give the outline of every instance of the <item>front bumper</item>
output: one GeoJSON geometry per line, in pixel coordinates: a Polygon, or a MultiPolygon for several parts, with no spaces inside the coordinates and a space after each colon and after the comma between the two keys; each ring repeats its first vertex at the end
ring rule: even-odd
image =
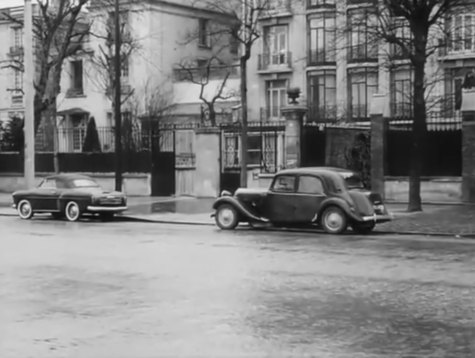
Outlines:
{"type": "Polygon", "coordinates": [[[115,207],[97,206],[87,206],[86,210],[89,212],[121,212],[127,210],[128,207],[126,206],[115,207]]]}

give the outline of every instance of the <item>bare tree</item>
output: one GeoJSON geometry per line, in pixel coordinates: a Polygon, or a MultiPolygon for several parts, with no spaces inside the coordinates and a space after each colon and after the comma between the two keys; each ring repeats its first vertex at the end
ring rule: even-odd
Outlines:
{"type": "Polygon", "coordinates": [[[360,16],[359,20],[349,24],[349,31],[357,31],[356,27],[361,27],[361,22],[365,23],[364,31],[370,34],[371,41],[380,41],[387,44],[390,50],[387,55],[408,59],[412,73],[412,80],[411,99],[413,122],[412,127],[411,156],[410,161],[408,211],[422,211],[422,205],[420,191],[420,181],[423,149],[427,128],[427,108],[433,104],[428,102],[428,92],[433,85],[433,81],[427,80],[426,71],[426,65],[429,57],[437,53],[441,46],[446,46],[447,33],[444,24],[447,17],[465,2],[462,0],[379,0],[376,6],[372,6],[370,11],[366,12],[367,16],[360,16]]]}
{"type": "Polygon", "coordinates": [[[216,107],[215,105],[218,100],[226,100],[234,97],[237,95],[232,91],[226,91],[226,84],[228,79],[231,75],[234,67],[230,65],[223,64],[217,56],[214,55],[207,59],[204,65],[198,68],[193,61],[183,61],[178,67],[185,73],[184,79],[190,82],[200,86],[199,99],[206,105],[209,115],[209,119],[212,126],[217,126],[216,113],[216,107]],[[206,89],[215,75],[215,73],[218,73],[220,82],[214,93],[208,96],[204,93],[206,89]]]}
{"type": "MultiPolygon", "coordinates": [[[[37,71],[35,75],[34,88],[35,86],[34,106],[35,134],[41,122],[42,115],[48,110],[55,118],[56,106],[56,99],[60,91],[60,84],[64,60],[83,51],[81,45],[89,32],[88,22],[84,15],[84,8],[89,0],[65,1],[56,1],[44,0],[37,3],[38,11],[33,18],[33,29],[36,46],[34,51],[37,71]]],[[[18,24],[23,26],[23,19],[15,18],[4,12],[6,18],[18,24]]],[[[17,67],[23,70],[23,65],[16,64],[17,67]]]]}
{"type": "Polygon", "coordinates": [[[241,147],[240,154],[241,158],[240,173],[240,185],[245,188],[247,184],[248,117],[247,84],[247,65],[252,53],[253,46],[257,40],[261,35],[262,30],[259,24],[259,19],[264,16],[271,10],[272,0],[196,0],[195,3],[199,5],[232,18],[231,26],[219,29],[220,34],[227,33],[232,40],[240,44],[239,64],[240,72],[240,88],[242,113],[241,124],[241,147]]]}

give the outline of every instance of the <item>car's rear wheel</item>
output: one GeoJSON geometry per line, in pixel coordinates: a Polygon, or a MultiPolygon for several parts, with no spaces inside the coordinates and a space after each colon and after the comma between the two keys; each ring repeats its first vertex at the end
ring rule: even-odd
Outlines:
{"type": "Polygon", "coordinates": [[[348,224],[347,221],[347,217],[343,210],[338,207],[334,206],[330,206],[323,211],[320,222],[325,232],[332,234],[338,234],[343,233],[346,229],[348,224]]]}
{"type": "Polygon", "coordinates": [[[25,220],[30,219],[33,217],[34,213],[30,201],[25,199],[20,201],[17,207],[17,211],[20,218],[25,220]]]}
{"type": "Polygon", "coordinates": [[[215,220],[217,225],[220,229],[227,230],[232,230],[237,226],[239,221],[238,217],[238,213],[236,209],[232,205],[228,204],[222,204],[217,208],[215,216],[215,220]]]}
{"type": "Polygon", "coordinates": [[[69,201],[71,202],[68,202],[65,208],[65,212],[66,218],[70,221],[78,221],[81,215],[82,214],[79,206],[77,202],[73,201],[69,201]]]}
{"type": "Polygon", "coordinates": [[[351,226],[354,232],[365,235],[371,233],[375,226],[375,223],[373,222],[362,223],[356,222],[351,225],[351,226]]]}

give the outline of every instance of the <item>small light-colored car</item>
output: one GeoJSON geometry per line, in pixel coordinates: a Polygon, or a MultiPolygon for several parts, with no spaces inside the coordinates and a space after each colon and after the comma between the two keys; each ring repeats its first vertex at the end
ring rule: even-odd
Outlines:
{"type": "Polygon", "coordinates": [[[213,203],[214,215],[217,226],[223,229],[234,229],[240,222],[246,222],[251,224],[266,223],[282,227],[300,226],[298,227],[318,226],[328,233],[333,234],[343,233],[349,225],[356,233],[365,234],[372,232],[376,224],[391,220],[380,194],[369,191],[364,188],[356,173],[349,170],[329,167],[309,167],[283,170],[275,174],[269,189],[238,188],[232,196],[230,192],[225,192],[213,203]]]}
{"type": "Polygon", "coordinates": [[[115,191],[105,191],[91,178],[85,175],[73,174],[59,174],[45,177],[36,189],[16,191],[12,194],[13,202],[13,206],[17,211],[21,219],[31,219],[35,213],[50,213],[56,218],[66,217],[70,221],[77,221],[84,213],[95,214],[99,214],[102,219],[112,219],[115,213],[119,213],[127,209],[127,200],[125,194],[115,191]]]}

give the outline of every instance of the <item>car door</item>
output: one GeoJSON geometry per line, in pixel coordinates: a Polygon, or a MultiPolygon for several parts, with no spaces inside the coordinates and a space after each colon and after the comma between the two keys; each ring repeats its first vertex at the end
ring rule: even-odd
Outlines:
{"type": "Polygon", "coordinates": [[[325,193],[323,181],[319,177],[311,175],[300,175],[298,178],[296,194],[296,205],[294,217],[295,222],[306,223],[314,221],[323,201],[327,197],[325,193]]]}
{"type": "Polygon", "coordinates": [[[57,202],[59,195],[58,190],[56,184],[56,180],[53,178],[45,178],[38,188],[37,192],[36,205],[36,210],[43,211],[57,211],[57,202]]]}
{"type": "Polygon", "coordinates": [[[295,203],[296,175],[290,174],[281,174],[283,175],[276,176],[270,188],[265,200],[265,211],[270,221],[276,223],[286,223],[293,222],[296,207],[295,203]]]}

